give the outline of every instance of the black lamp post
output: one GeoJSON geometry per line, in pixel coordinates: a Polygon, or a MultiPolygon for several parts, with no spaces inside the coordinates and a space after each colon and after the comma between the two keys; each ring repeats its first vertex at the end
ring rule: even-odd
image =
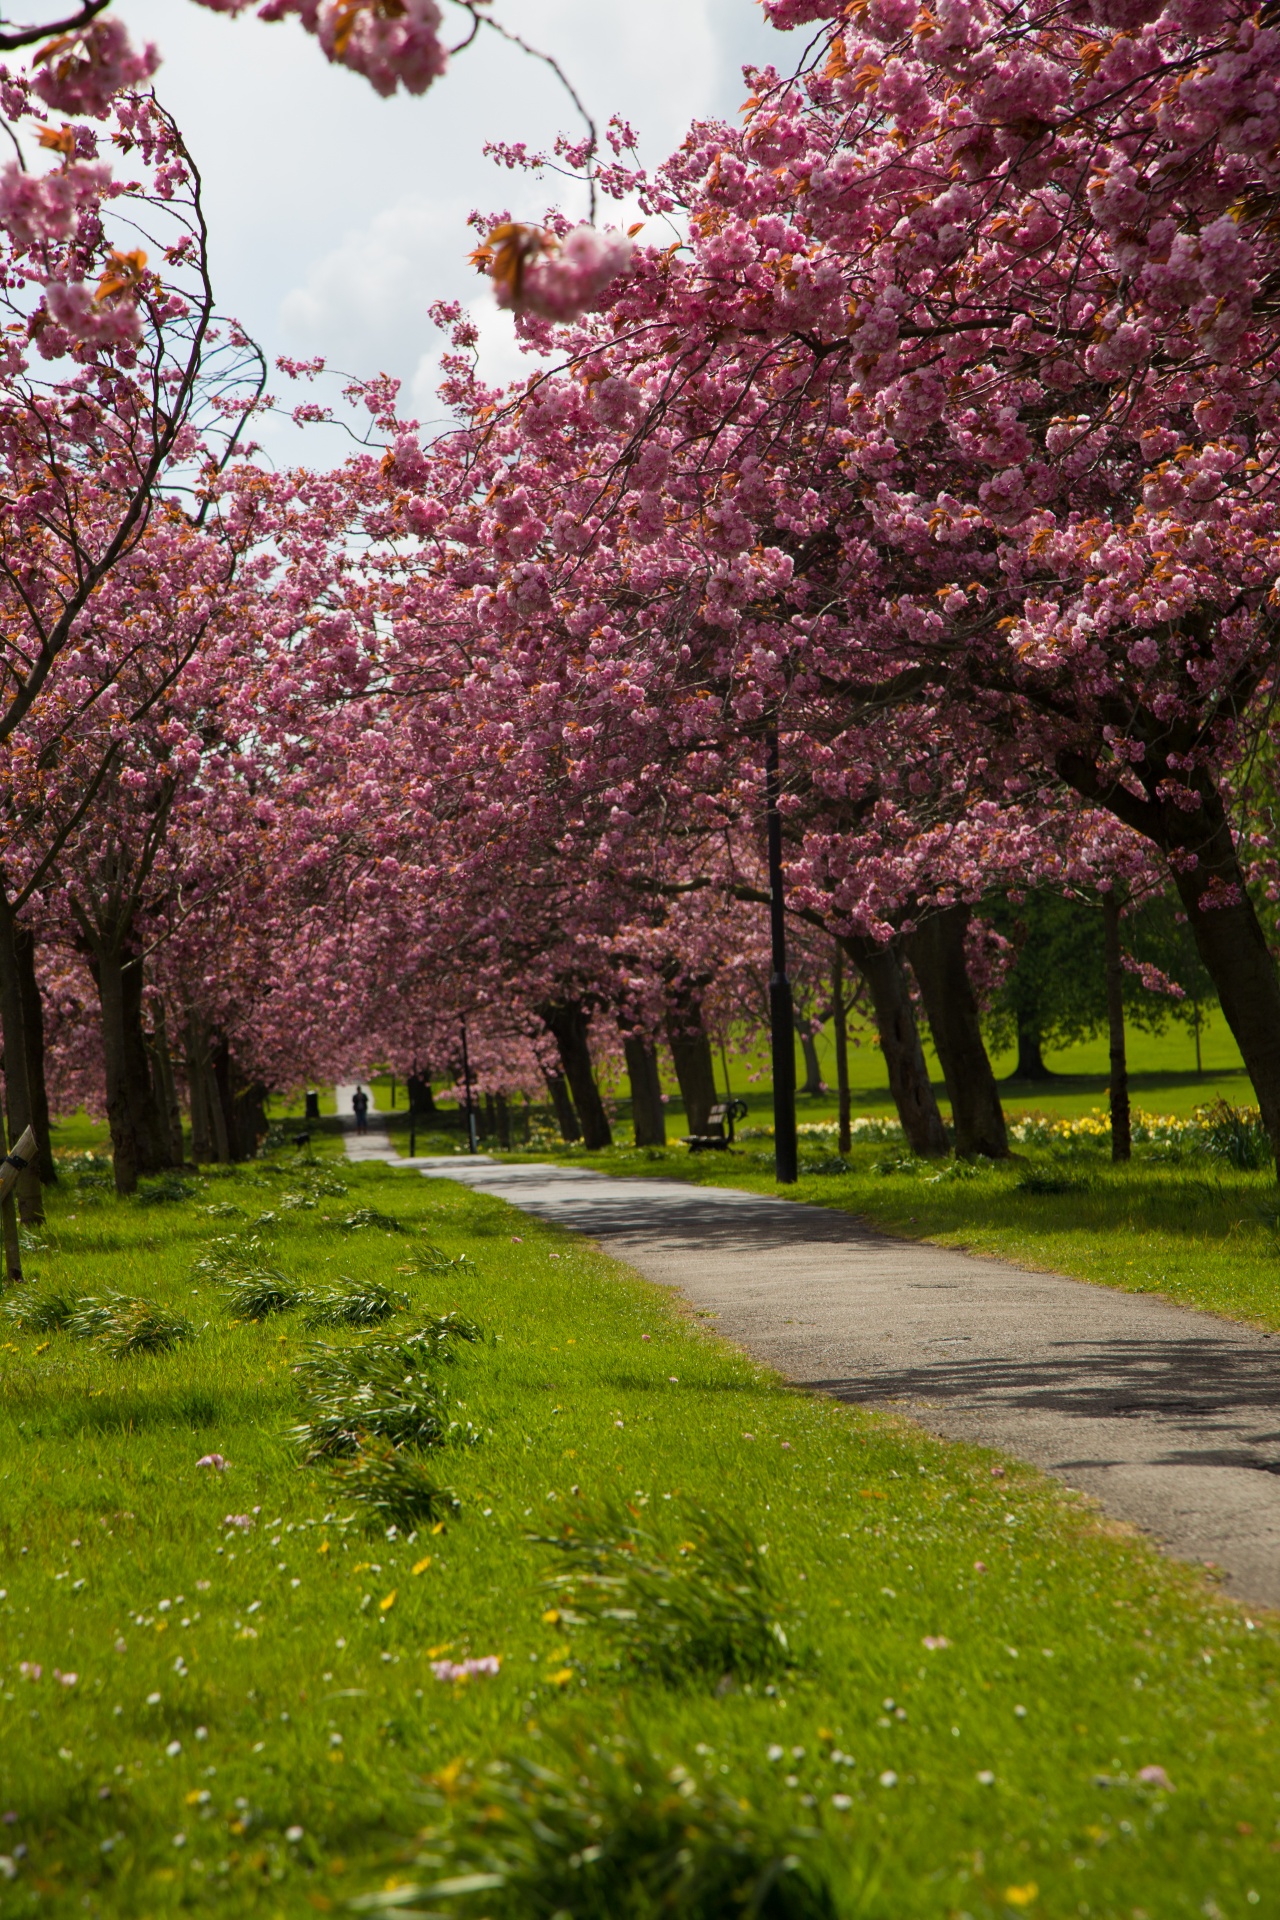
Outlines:
{"type": "Polygon", "coordinates": [[[478,1151],[477,1127],[472,1094],[472,1087],[468,1048],[466,1018],[463,1014],[460,1018],[464,1083],[465,1094],[469,1152],[475,1155],[478,1151]]]}
{"type": "Polygon", "coordinates": [[[798,1174],[796,1107],[795,1049],[792,994],[786,970],[786,938],[782,867],[781,819],[778,806],[780,790],[779,752],[776,726],[770,726],[766,735],[766,803],[772,957],[770,985],[770,1007],[776,1179],[779,1184],[795,1184],[798,1174]]]}

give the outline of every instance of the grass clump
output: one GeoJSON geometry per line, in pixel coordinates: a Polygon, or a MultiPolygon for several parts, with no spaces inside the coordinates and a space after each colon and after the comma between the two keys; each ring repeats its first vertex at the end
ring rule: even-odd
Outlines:
{"type": "Polygon", "coordinates": [[[149,1206],[175,1204],[190,1199],[201,1191],[200,1184],[184,1178],[176,1172],[166,1172],[157,1178],[140,1182],[136,1197],[136,1203],[141,1206],[149,1206]]]}
{"type": "Polygon", "coordinates": [[[562,1568],[545,1581],[546,1589],[564,1604],[559,1610],[566,1626],[589,1620],[614,1644],[620,1664],[669,1685],[697,1678],[716,1681],[726,1691],[734,1682],[767,1678],[795,1664],[784,1625],[778,1583],[758,1545],[741,1523],[705,1509],[694,1515],[685,1537],[675,1544],[663,1540],[619,1504],[565,1524],[557,1534],[533,1536],[556,1550],[562,1568]]]}
{"type": "Polygon", "coordinates": [[[450,1358],[453,1340],[479,1338],[475,1325],[450,1314],[397,1341],[379,1340],[352,1347],[313,1346],[295,1368],[308,1416],[293,1432],[307,1462],[356,1453],[371,1439],[396,1447],[436,1448],[447,1443],[471,1443],[478,1437],[473,1426],[455,1420],[448,1392],[430,1370],[442,1359],[450,1358]]]}
{"type": "Polygon", "coordinates": [[[417,1270],[425,1276],[440,1275],[475,1265],[464,1251],[452,1257],[436,1245],[430,1243],[413,1249],[413,1263],[417,1270]]]}
{"type": "Polygon", "coordinates": [[[81,1305],[80,1299],[63,1289],[54,1288],[28,1294],[8,1302],[5,1311],[20,1331],[31,1333],[49,1333],[64,1330],[76,1315],[81,1305]]]}
{"type": "Polygon", "coordinates": [[[330,1461],[330,1470],[340,1495],[355,1500],[362,1510],[370,1532],[392,1527],[407,1532],[457,1513],[461,1504],[452,1490],[440,1484],[422,1461],[387,1441],[378,1441],[365,1433],[354,1454],[330,1461]]]}
{"type": "Polygon", "coordinates": [[[348,1280],[342,1288],[308,1295],[307,1325],[314,1328],[367,1327],[379,1324],[395,1314],[407,1311],[410,1299],[406,1293],[388,1287],[382,1282],[375,1279],[362,1281],[348,1280]]]}
{"type": "Polygon", "coordinates": [[[232,1314],[239,1320],[260,1322],[271,1316],[291,1311],[300,1305],[306,1297],[304,1289],[287,1278],[277,1267],[263,1267],[237,1274],[224,1284],[224,1294],[232,1314]]]}
{"type": "Polygon", "coordinates": [[[65,1322],[65,1330],[75,1337],[93,1341],[111,1357],[119,1359],[141,1354],[159,1355],[194,1337],[194,1329],[190,1321],[182,1316],[168,1312],[147,1299],[111,1293],[103,1297],[85,1296],[76,1305],[75,1310],[65,1322]]]}
{"type": "Polygon", "coordinates": [[[338,1223],[342,1231],[350,1233],[364,1230],[375,1229],[391,1234],[401,1234],[407,1231],[401,1222],[392,1216],[372,1207],[357,1208],[338,1223]]]}
{"type": "Polygon", "coordinates": [[[603,1744],[561,1741],[565,1760],[554,1768],[520,1754],[458,1780],[437,1775],[436,1807],[443,1816],[416,1864],[430,1870],[432,1879],[356,1902],[362,1910],[423,1914],[447,1909],[522,1920],[711,1920],[835,1920],[838,1908],[827,1872],[817,1853],[820,1830],[771,1816],[681,1764],[667,1765],[639,1739],[621,1738],[603,1744]]]}

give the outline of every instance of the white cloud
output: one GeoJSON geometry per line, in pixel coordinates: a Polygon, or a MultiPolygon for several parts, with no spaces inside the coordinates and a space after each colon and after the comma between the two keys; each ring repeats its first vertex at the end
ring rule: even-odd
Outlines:
{"type": "MultiPolygon", "coordinates": [[[[465,259],[474,240],[465,219],[472,206],[535,218],[561,197],[575,214],[585,211],[580,190],[551,176],[539,181],[496,169],[481,151],[486,140],[503,139],[545,149],[561,129],[577,130],[572,106],[547,68],[485,33],[424,99],[382,101],[358,77],[331,67],[293,24],[266,27],[249,16],[236,21],[175,0],[115,0],[137,37],[157,40],[166,59],[156,85],[175,112],[203,173],[218,297],[260,340],[268,353],[320,354],[353,374],[387,370],[401,376],[425,419],[433,413],[438,351],[426,309],[439,296],[471,304],[482,329],[485,371],[492,378],[515,376],[528,365],[515,349],[510,320],[493,309],[465,259]]],[[[754,0],[647,0],[643,8],[580,0],[511,0],[497,11],[530,42],[555,53],[601,126],[615,110],[636,125],[651,165],[672,149],[695,114],[734,115],[742,98],[739,67],[749,57],[785,63],[797,46],[766,29],[754,0]]]]}

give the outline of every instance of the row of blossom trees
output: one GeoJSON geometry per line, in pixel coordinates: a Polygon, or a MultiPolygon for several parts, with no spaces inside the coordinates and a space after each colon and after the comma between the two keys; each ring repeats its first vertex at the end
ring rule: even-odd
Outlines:
{"type": "MultiPolygon", "coordinates": [[[[4,97],[7,114],[48,161],[0,180],[8,331],[0,384],[0,632],[5,674],[0,705],[0,1003],[10,1124],[47,1134],[45,1058],[69,1092],[100,1076],[121,1188],[183,1156],[179,1095],[185,1092],[196,1151],[230,1157],[253,1146],[263,1089],[381,1058],[406,1075],[459,1070],[463,1019],[480,1088],[549,1100],[567,1136],[609,1143],[601,1065],[629,1073],[638,1140],[663,1137],[655,1044],[668,1045],[695,1132],[717,1096],[712,1034],[757,1023],[768,964],[762,794],[766,751],[779,744],[789,910],[820,993],[837,942],[877,1029],[906,1136],[921,1153],[949,1147],[925,1063],[920,1014],[942,1062],[958,1153],[1008,1151],[979,1010],[1007,955],[980,917],[983,899],[1046,884],[1117,903],[1173,888],[1280,1145],[1280,987],[1257,907],[1270,882],[1267,727],[1276,653],[1277,161],[1280,37],[1241,6],[1111,0],[1064,7],[775,1],[775,24],[810,32],[798,73],[757,72],[744,125],[700,124],[654,177],[615,126],[609,159],[573,149],[599,192],[644,213],[636,234],[493,221],[477,254],[533,353],[529,378],[500,392],[477,376],[474,326],[444,306],[451,431],[426,444],[386,378],[352,388],[367,444],[334,469],[269,472],[248,438],[265,394],[252,346],[214,314],[195,166],[123,54],[102,87],[102,8],[4,97]],[[100,123],[138,178],[120,180],[99,161],[100,123]]],[[[432,77],[408,43],[440,22],[433,6],[284,6],[384,90],[432,77]]]]}

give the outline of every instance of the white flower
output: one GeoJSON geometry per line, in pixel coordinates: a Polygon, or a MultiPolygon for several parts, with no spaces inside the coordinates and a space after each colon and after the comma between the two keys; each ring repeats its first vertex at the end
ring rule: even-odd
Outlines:
{"type": "Polygon", "coordinates": [[[879,1776],[879,1784],[884,1788],[892,1788],[896,1786],[899,1778],[894,1770],[885,1770],[879,1776]]]}
{"type": "Polygon", "coordinates": [[[849,1795],[842,1793],[836,1793],[831,1796],[831,1806],[839,1811],[847,1811],[852,1805],[852,1800],[849,1795]]]}
{"type": "Polygon", "coordinates": [[[995,1782],[995,1776],[992,1771],[986,1769],[978,1771],[976,1777],[978,1782],[985,1786],[992,1786],[995,1782]]]}
{"type": "Polygon", "coordinates": [[[782,1759],[784,1755],[784,1750],[782,1746],[774,1744],[767,1749],[767,1759],[771,1762],[776,1762],[782,1759]]]}
{"type": "Polygon", "coordinates": [[[180,1740],[174,1739],[169,1742],[165,1749],[166,1753],[169,1757],[176,1757],[182,1750],[180,1740]]]}
{"type": "Polygon", "coordinates": [[[286,1840],[295,1844],[303,1838],[304,1834],[304,1829],[298,1825],[292,1825],[286,1829],[285,1836],[286,1840]]]}

